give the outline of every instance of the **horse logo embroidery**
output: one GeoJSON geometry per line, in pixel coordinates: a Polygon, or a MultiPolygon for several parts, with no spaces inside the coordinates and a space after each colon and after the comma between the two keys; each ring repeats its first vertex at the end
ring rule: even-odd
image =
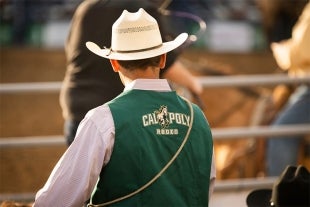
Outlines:
{"type": "Polygon", "coordinates": [[[168,127],[170,123],[168,119],[168,110],[167,106],[162,106],[158,109],[160,110],[155,110],[154,112],[158,120],[158,123],[162,126],[160,127],[164,128],[168,127]]]}

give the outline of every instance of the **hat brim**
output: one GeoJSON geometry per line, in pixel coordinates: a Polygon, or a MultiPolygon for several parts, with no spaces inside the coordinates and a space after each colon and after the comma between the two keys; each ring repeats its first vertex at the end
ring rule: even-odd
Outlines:
{"type": "Polygon", "coordinates": [[[281,69],[286,70],[290,68],[291,66],[291,53],[292,41],[290,40],[286,40],[278,43],[275,43],[275,42],[271,44],[271,48],[273,53],[273,55],[277,63],[281,69]]]}
{"type": "Polygon", "coordinates": [[[89,50],[97,55],[108,59],[123,60],[133,60],[144,59],[153,57],[161,55],[171,51],[175,49],[181,45],[186,41],[188,37],[188,33],[183,33],[179,35],[172,41],[166,42],[165,42],[159,47],[153,49],[135,52],[119,52],[104,48],[105,49],[101,49],[96,43],[92,42],[86,42],[86,46],[89,50]]]}
{"type": "Polygon", "coordinates": [[[255,190],[249,193],[246,199],[246,203],[248,207],[269,207],[271,206],[270,202],[272,194],[272,190],[270,189],[257,189],[259,190],[255,190]]]}

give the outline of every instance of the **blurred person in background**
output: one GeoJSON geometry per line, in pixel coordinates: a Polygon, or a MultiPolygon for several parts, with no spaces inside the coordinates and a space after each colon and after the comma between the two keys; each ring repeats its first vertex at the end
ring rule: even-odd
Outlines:
{"type": "MultiPolygon", "coordinates": [[[[87,111],[100,105],[110,100],[120,93],[124,88],[122,84],[118,81],[117,73],[110,70],[111,66],[109,61],[93,55],[85,46],[85,41],[90,41],[97,42],[101,45],[107,45],[111,42],[110,29],[112,25],[122,10],[135,11],[141,7],[147,11],[154,17],[160,20],[160,14],[157,10],[162,0],[84,0],[78,7],[72,19],[70,30],[65,46],[65,50],[67,61],[67,70],[64,78],[60,95],[60,102],[65,120],[64,129],[64,133],[68,147],[71,144],[75,136],[77,128],[80,122],[84,117],[87,111]]],[[[161,77],[166,78],[175,83],[188,89],[194,94],[199,96],[202,93],[203,87],[191,73],[177,59],[182,49],[177,51],[173,51],[167,55],[166,70],[162,70],[161,77]]],[[[166,40],[165,30],[162,26],[162,22],[158,21],[159,25],[162,31],[162,38],[166,40]]]]}
{"type": "MultiPolygon", "coordinates": [[[[310,3],[307,3],[297,22],[293,27],[290,39],[271,43],[271,48],[275,59],[279,67],[287,72],[289,76],[310,76],[310,3]]],[[[271,107],[271,118],[275,114],[272,124],[274,126],[280,125],[301,124],[310,124],[310,83],[292,86],[284,86],[282,85],[275,88],[273,96],[273,104],[271,107]]],[[[289,135],[291,136],[280,137],[273,137],[267,140],[265,159],[266,159],[266,172],[268,176],[279,176],[287,165],[297,165],[301,147],[303,146],[304,148],[303,152],[310,152],[310,145],[305,143],[305,137],[308,135],[289,135]]]]}
{"type": "Polygon", "coordinates": [[[55,0],[51,1],[39,0],[14,0],[10,1],[3,1],[7,4],[12,4],[12,44],[15,46],[32,46],[32,44],[39,45],[40,43],[40,31],[43,24],[47,22],[49,18],[49,9],[53,6],[62,4],[64,0],[55,0]]]}

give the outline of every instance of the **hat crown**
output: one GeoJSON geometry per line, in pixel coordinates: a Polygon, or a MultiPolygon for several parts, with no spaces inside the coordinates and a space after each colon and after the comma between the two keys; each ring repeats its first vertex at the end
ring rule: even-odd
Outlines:
{"type": "Polygon", "coordinates": [[[279,66],[284,70],[289,70],[289,73],[293,75],[304,75],[310,73],[310,1],[305,6],[301,15],[300,15],[298,20],[292,29],[292,36],[290,39],[281,41],[281,42],[272,43],[271,48],[276,61],[279,66]]]}
{"type": "Polygon", "coordinates": [[[188,37],[188,33],[182,33],[177,36],[174,40],[163,42],[157,21],[144,10],[141,8],[135,13],[131,13],[125,10],[112,26],[111,48],[104,47],[102,50],[96,43],[89,41],[86,42],[86,47],[91,51],[97,55],[105,58],[117,60],[136,60],[149,58],[161,55],[169,52],[175,49],[185,42],[188,37]]]}
{"type": "Polygon", "coordinates": [[[306,167],[301,165],[299,166],[287,166],[278,179],[274,184],[272,192],[271,201],[275,206],[296,206],[300,207],[309,206],[310,202],[309,198],[310,190],[310,174],[306,167]]]}
{"type": "Polygon", "coordinates": [[[246,199],[247,207],[265,207],[269,206],[282,207],[292,206],[305,207],[309,207],[310,205],[309,194],[310,196],[310,173],[305,166],[300,165],[298,166],[287,166],[280,176],[275,182],[272,189],[261,189],[255,190],[250,192],[246,199]]]}
{"type": "Polygon", "coordinates": [[[112,42],[111,48],[113,51],[124,52],[136,52],[140,50],[145,50],[153,48],[162,45],[162,40],[157,21],[153,17],[146,13],[144,9],[140,8],[137,12],[131,13],[126,10],[124,10],[122,14],[112,26],[112,42]]]}

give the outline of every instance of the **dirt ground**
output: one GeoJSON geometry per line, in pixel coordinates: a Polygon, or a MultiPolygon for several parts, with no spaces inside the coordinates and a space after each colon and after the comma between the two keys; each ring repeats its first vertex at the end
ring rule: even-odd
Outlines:
{"type": "MultiPolygon", "coordinates": [[[[0,94],[0,138],[36,136],[55,135],[62,135],[62,131],[63,121],[58,100],[59,93],[26,93],[22,94],[0,94]]],[[[30,147],[0,148],[0,194],[36,192],[45,182],[51,170],[65,149],[65,146],[45,146],[43,147],[30,147]]],[[[65,71],[65,59],[64,52],[60,50],[20,49],[1,49],[1,72],[0,83],[29,82],[62,81],[65,71]]],[[[270,53],[268,52],[251,54],[212,54],[199,50],[192,50],[185,52],[181,59],[191,68],[191,72],[196,75],[256,74],[261,73],[271,73],[275,72],[276,65],[270,53]]],[[[255,88],[246,90],[233,88],[213,88],[205,90],[201,98],[206,107],[205,112],[212,127],[248,126],[260,89],[255,88]]],[[[238,174],[232,173],[230,177],[248,176],[245,174],[238,174]]]]}

